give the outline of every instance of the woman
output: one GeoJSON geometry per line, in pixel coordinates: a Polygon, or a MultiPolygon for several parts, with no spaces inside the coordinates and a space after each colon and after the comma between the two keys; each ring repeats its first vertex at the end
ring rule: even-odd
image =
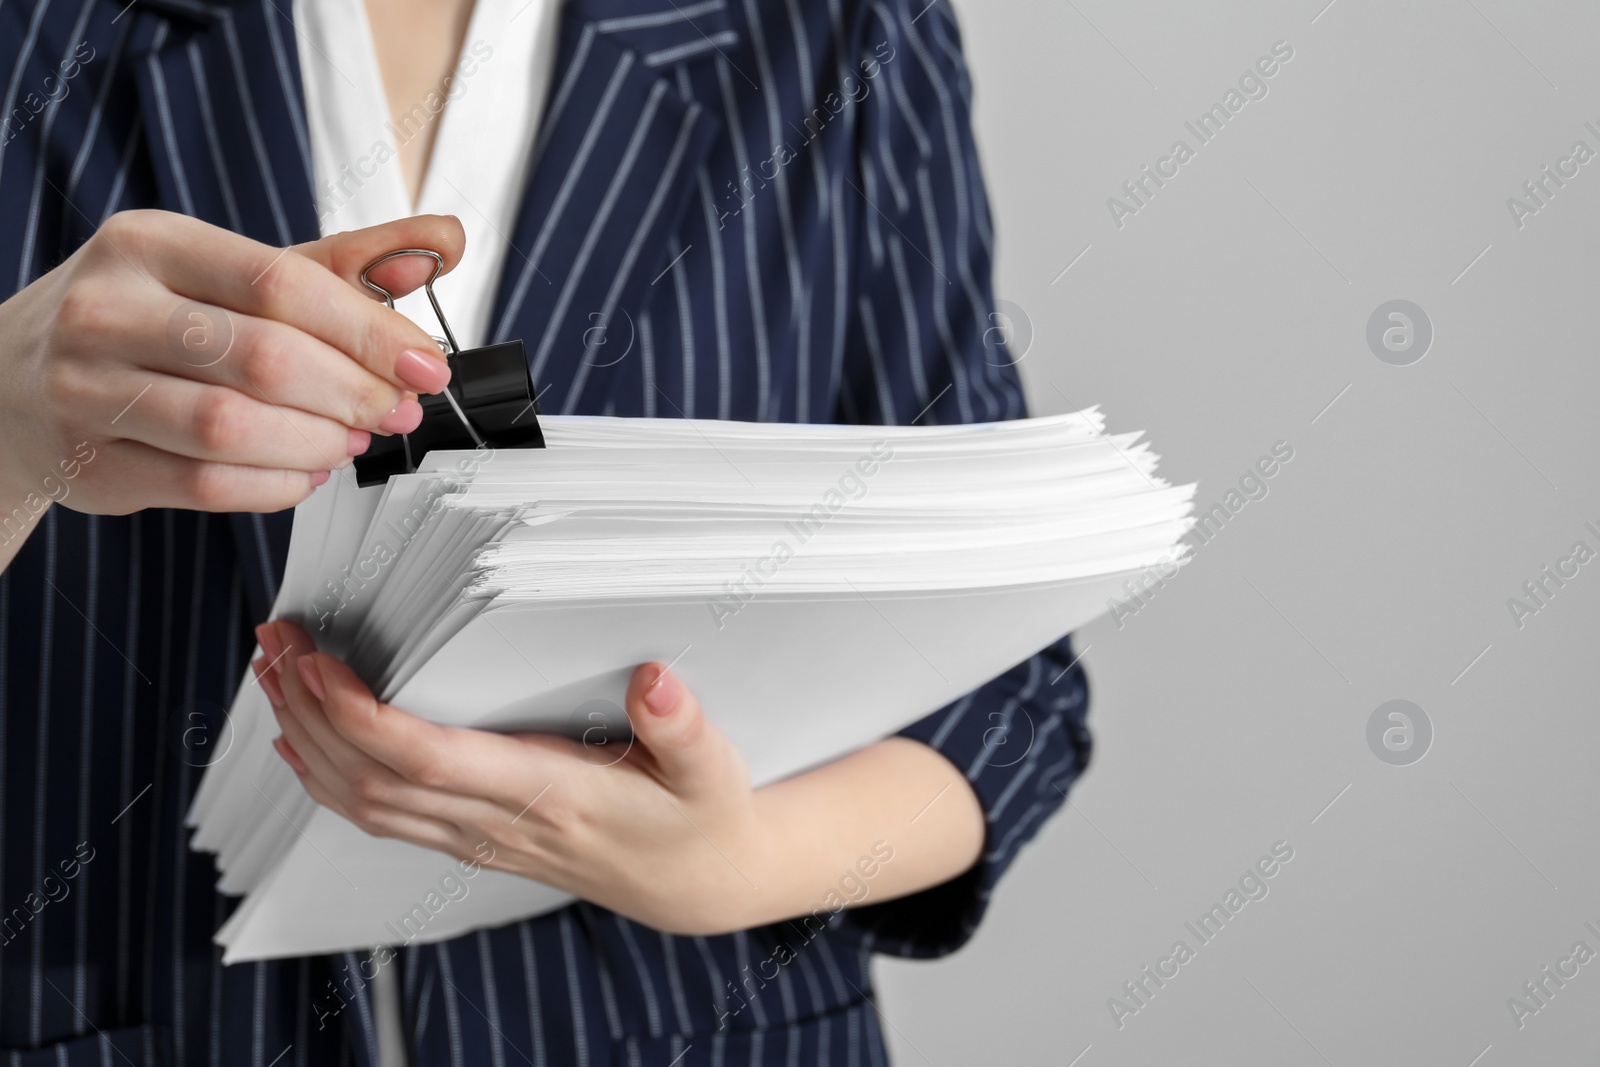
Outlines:
{"type": "MultiPolygon", "coordinates": [[[[1065,640],[897,736],[791,781],[751,791],[743,763],[664,664],[640,667],[627,699],[640,744],[601,788],[568,772],[582,758],[559,740],[441,729],[374,702],[362,682],[286,621],[268,625],[293,506],[379,434],[409,432],[421,416],[414,397],[448,380],[428,330],[373,301],[354,284],[364,264],[395,247],[434,247],[452,269],[438,289],[464,344],[524,338],[545,411],[799,421],[958,422],[1021,416],[1021,386],[991,323],[989,222],[968,121],[969,86],[952,13],[944,1],[522,0],[321,0],[314,4],[16,0],[0,9],[5,124],[0,135],[0,262],[13,295],[0,306],[0,774],[0,1045],[15,1063],[884,1063],[869,973],[870,954],[943,955],[970,937],[1002,872],[1087,762],[1086,684],[1065,640]],[[365,828],[570,889],[583,901],[560,912],[436,945],[225,967],[210,939],[236,902],[215,892],[210,858],[188,851],[182,819],[256,641],[255,677],[275,703],[281,753],[313,797],[365,828]]],[[[398,259],[379,280],[398,293],[420,286],[426,265],[398,259]]]]}

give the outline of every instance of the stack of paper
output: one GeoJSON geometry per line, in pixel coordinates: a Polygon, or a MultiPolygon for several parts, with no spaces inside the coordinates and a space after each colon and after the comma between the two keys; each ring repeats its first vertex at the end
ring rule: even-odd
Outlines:
{"type": "MultiPolygon", "coordinates": [[[[1109,436],[1096,410],[1006,423],[936,427],[805,426],[681,420],[545,417],[546,449],[431,453],[419,471],[364,490],[346,470],[298,508],[287,572],[275,613],[298,621],[394,705],[441,722],[499,730],[572,730],[595,700],[620,705],[632,668],[648,660],[668,661],[748,759],[757,785],[790,775],[877,740],[968,692],[1101,612],[1129,574],[1180,555],[1194,487],[1172,487],[1154,476],[1156,458],[1133,434],[1109,436]]],[[[232,743],[209,769],[190,814],[195,847],[216,852],[222,891],[247,897],[218,935],[231,961],[439,939],[547,911],[570,898],[538,883],[488,870],[476,876],[467,898],[418,911],[455,864],[443,854],[367,835],[310,800],[269,746],[277,724],[254,681],[242,686],[231,715],[232,743]]]]}

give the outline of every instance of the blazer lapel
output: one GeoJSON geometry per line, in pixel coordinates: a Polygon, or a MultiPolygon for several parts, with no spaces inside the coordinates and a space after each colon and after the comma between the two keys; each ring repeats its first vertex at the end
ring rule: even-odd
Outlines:
{"type": "MultiPolygon", "coordinates": [[[[161,208],[195,217],[271,245],[284,246],[316,239],[320,235],[312,189],[312,173],[294,32],[283,5],[271,0],[249,0],[224,7],[145,2],[144,18],[155,23],[151,50],[136,63],[137,84],[161,208]]],[[[250,611],[258,620],[268,617],[287,553],[292,511],[269,515],[231,515],[230,519],[243,566],[250,611]]]]}
{"type": "Polygon", "coordinates": [[[173,19],[157,35],[156,45],[137,68],[138,86],[162,208],[193,216],[269,244],[281,246],[317,239],[319,232],[312,189],[312,170],[293,27],[282,7],[271,0],[257,0],[214,9],[212,17],[201,21],[173,19]]]}
{"type": "Polygon", "coordinates": [[[497,342],[521,337],[527,344],[530,367],[545,412],[597,412],[604,403],[616,360],[600,353],[608,329],[634,317],[652,275],[664,265],[667,243],[689,201],[698,168],[721,130],[721,120],[680,95],[670,73],[675,65],[710,57],[738,42],[724,0],[679,5],[672,0],[571,0],[562,16],[557,60],[530,181],[510,239],[512,247],[497,292],[492,332],[497,342]]]}

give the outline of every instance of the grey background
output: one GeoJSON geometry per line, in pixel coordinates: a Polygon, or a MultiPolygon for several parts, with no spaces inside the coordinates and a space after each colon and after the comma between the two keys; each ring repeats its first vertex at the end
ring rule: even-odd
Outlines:
{"type": "Polygon", "coordinates": [[[947,961],[879,963],[883,1013],[897,1064],[1559,1065],[1600,1063],[1600,960],[1592,961],[1519,1031],[1506,1001],[1581,939],[1600,952],[1600,843],[1596,840],[1600,559],[1590,563],[1519,630],[1505,602],[1581,539],[1600,551],[1596,420],[1600,159],[1589,164],[1519,231],[1505,201],[1582,139],[1598,152],[1600,9],[1577,0],[1321,0],[1130,4],[1113,0],[989,0],[959,4],[998,236],[997,292],[1026,311],[1036,337],[1022,368],[1038,412],[1103,403],[1114,430],[1147,429],[1172,481],[1198,481],[1201,506],[1214,504],[1275,441],[1290,441],[1296,456],[1137,616],[1083,630],[1098,748],[1092,769],[1007,878],[974,942],[947,961]],[[1279,39],[1296,54],[1214,141],[1118,230],[1105,202],[1176,139],[1279,39]],[[1294,846],[1295,859],[1119,1031],[1106,1000],[1167,950],[1278,839],[1294,846]],[[1435,326],[1431,351],[1411,367],[1380,363],[1364,340],[1368,315],[1397,297],[1421,305],[1435,326]],[[1367,746],[1366,722],[1380,703],[1413,700],[1433,722],[1432,750],[1408,767],[1381,762],[1367,746]]]}

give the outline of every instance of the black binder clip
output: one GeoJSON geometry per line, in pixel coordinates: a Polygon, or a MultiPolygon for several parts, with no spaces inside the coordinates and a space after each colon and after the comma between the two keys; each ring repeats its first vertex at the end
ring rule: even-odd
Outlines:
{"type": "Polygon", "coordinates": [[[411,434],[387,437],[374,436],[368,451],[353,462],[358,482],[362,487],[384,483],[394,474],[413,473],[428,451],[544,447],[536,398],[528,368],[522,339],[461,351],[431,286],[443,269],[442,256],[428,249],[403,249],[387,253],[366,266],[360,281],[394,309],[393,295],[369,279],[369,272],[384,262],[401,256],[420,255],[432,258],[436,265],[424,288],[445,336],[435,340],[444,352],[453,376],[444,392],[418,398],[423,409],[423,421],[411,434]]]}

